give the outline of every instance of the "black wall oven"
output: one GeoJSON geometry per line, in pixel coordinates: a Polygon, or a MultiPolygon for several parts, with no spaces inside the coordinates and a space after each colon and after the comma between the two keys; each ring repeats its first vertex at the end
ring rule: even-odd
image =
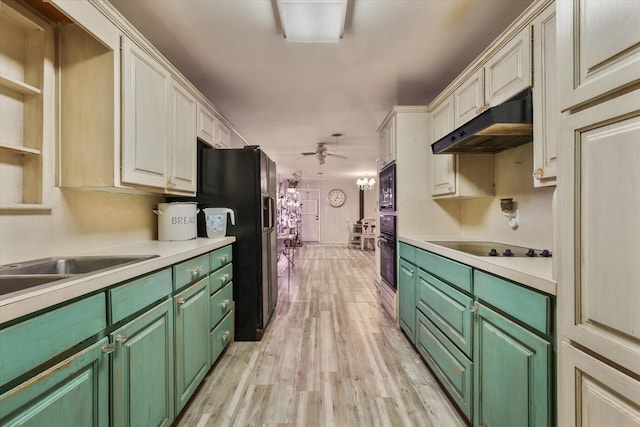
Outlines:
{"type": "Polygon", "coordinates": [[[384,283],[390,287],[395,291],[397,289],[396,274],[396,215],[380,215],[380,233],[378,242],[380,257],[380,273],[384,283]]]}
{"type": "Polygon", "coordinates": [[[396,210],[395,199],[395,163],[391,163],[379,171],[379,203],[380,211],[385,212],[394,211],[396,210]]]}

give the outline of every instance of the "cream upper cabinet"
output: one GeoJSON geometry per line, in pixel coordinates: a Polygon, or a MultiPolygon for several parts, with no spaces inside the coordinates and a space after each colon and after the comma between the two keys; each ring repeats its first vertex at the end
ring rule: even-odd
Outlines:
{"type": "Polygon", "coordinates": [[[231,134],[229,128],[222,123],[208,106],[198,102],[197,110],[197,138],[211,146],[217,148],[231,148],[231,134]]]}
{"type": "Polygon", "coordinates": [[[53,183],[53,158],[55,143],[54,117],[55,113],[55,34],[53,28],[45,21],[15,1],[0,1],[0,205],[0,209],[50,209],[53,183]]]}
{"type": "Polygon", "coordinates": [[[532,85],[531,46],[531,27],[527,25],[491,57],[484,66],[485,85],[485,107],[497,106],[532,85]]]}
{"type": "Polygon", "coordinates": [[[466,123],[487,109],[505,101],[532,85],[531,48],[531,26],[526,26],[501,48],[488,58],[484,65],[479,68],[457,86],[453,93],[454,113],[454,127],[456,128],[466,123]]]}
{"type": "Polygon", "coordinates": [[[447,132],[445,134],[464,124],[476,116],[485,109],[484,84],[484,69],[480,68],[460,85],[453,93],[454,127],[447,132]]]}
{"type": "Polygon", "coordinates": [[[380,161],[379,166],[381,168],[395,160],[396,156],[396,117],[393,116],[383,123],[382,127],[378,129],[379,141],[379,157],[380,161]]]}
{"type": "Polygon", "coordinates": [[[217,124],[217,141],[216,148],[231,148],[231,133],[229,128],[225,126],[222,122],[218,121],[217,124]]]}
{"type": "Polygon", "coordinates": [[[181,85],[172,79],[170,84],[169,103],[170,108],[168,120],[169,130],[169,147],[170,151],[168,167],[169,172],[167,188],[172,192],[182,191],[194,193],[196,189],[196,117],[197,105],[195,97],[181,85]]]}
{"type": "Polygon", "coordinates": [[[197,138],[213,147],[216,141],[217,119],[211,110],[205,105],[199,102],[198,101],[197,110],[197,138]]]}
{"type": "Polygon", "coordinates": [[[122,49],[123,73],[123,137],[122,178],[124,183],[160,188],[167,186],[167,172],[168,134],[167,123],[170,74],[158,61],[129,39],[124,36],[122,49]]]}
{"type": "MultiPolygon", "coordinates": [[[[431,192],[432,196],[440,196],[455,193],[456,189],[456,156],[451,154],[444,154],[440,155],[432,155],[432,187],[431,192]]],[[[430,116],[431,130],[431,142],[435,141],[451,132],[454,128],[454,120],[453,97],[450,97],[445,100],[433,110],[430,116]]]]}
{"type": "Polygon", "coordinates": [[[67,24],[58,28],[59,96],[59,124],[60,128],[58,185],[62,187],[112,189],[119,191],[135,191],[130,187],[124,186],[121,181],[121,69],[120,32],[105,16],[85,2],[66,2],[66,6],[75,14],[84,16],[83,27],[75,24],[67,24]]]}
{"type": "Polygon", "coordinates": [[[585,103],[593,99],[605,96],[618,89],[640,81],[640,31],[637,26],[640,21],[640,1],[628,0],[575,0],[575,1],[557,1],[559,38],[558,51],[563,53],[558,56],[561,97],[561,109],[565,110],[585,103]]]}
{"type": "MultiPolygon", "coordinates": [[[[493,155],[467,155],[437,154],[431,156],[431,194],[433,198],[467,198],[491,196],[494,194],[493,165],[493,155]]],[[[433,109],[430,116],[431,138],[432,143],[454,130],[455,93],[433,109]]]]}
{"type": "Polygon", "coordinates": [[[76,22],[58,27],[60,155],[57,179],[60,187],[93,189],[150,194],[194,195],[196,187],[196,141],[199,137],[214,145],[219,137],[218,121],[202,96],[128,23],[107,2],[95,1],[55,0],[55,5],[76,22]],[[208,108],[202,110],[198,99],[208,108]]]}
{"type": "Polygon", "coordinates": [[[557,139],[559,109],[558,98],[556,46],[556,23],[555,2],[534,19],[532,24],[533,30],[533,62],[534,66],[533,85],[533,176],[534,186],[539,187],[556,185],[557,163],[557,139]]]}
{"type": "Polygon", "coordinates": [[[191,94],[172,78],[169,72],[161,63],[131,40],[123,36],[123,135],[122,178],[123,182],[132,185],[159,188],[170,194],[195,193],[196,125],[196,100],[191,94]]]}

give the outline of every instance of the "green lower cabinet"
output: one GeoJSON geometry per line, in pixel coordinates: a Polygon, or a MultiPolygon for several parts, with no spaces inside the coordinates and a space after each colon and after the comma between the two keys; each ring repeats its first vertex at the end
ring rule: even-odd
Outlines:
{"type": "Polygon", "coordinates": [[[416,266],[400,258],[398,273],[398,294],[399,316],[399,321],[400,325],[412,342],[415,343],[416,308],[416,285],[417,271],[416,266]]]}
{"type": "Polygon", "coordinates": [[[461,351],[425,316],[417,310],[417,347],[420,353],[439,379],[450,396],[466,416],[471,419],[472,415],[473,379],[474,363],[461,351]]]}
{"type": "Polygon", "coordinates": [[[166,298],[164,302],[119,328],[110,335],[110,341],[116,345],[112,355],[112,423],[113,427],[136,426],[169,426],[174,418],[174,410],[173,319],[172,300],[166,298]]]}
{"type": "Polygon", "coordinates": [[[205,278],[174,296],[175,348],[175,365],[176,415],[181,410],[194,392],[210,368],[209,357],[210,312],[208,278],[205,278]]]}
{"type": "Polygon", "coordinates": [[[418,273],[416,307],[454,344],[465,353],[466,357],[472,358],[473,338],[473,312],[469,309],[473,302],[472,298],[421,269],[418,273]]]}
{"type": "Polygon", "coordinates": [[[103,348],[109,340],[105,338],[68,358],[0,395],[0,426],[65,427],[72,425],[105,427],[109,426],[109,359],[103,348]]]}
{"type": "Polygon", "coordinates": [[[476,318],[475,349],[475,374],[474,425],[488,427],[512,427],[517,426],[540,427],[553,425],[552,415],[553,377],[551,362],[552,354],[552,344],[483,305],[479,303],[476,318]]]}
{"type": "Polygon", "coordinates": [[[212,366],[215,363],[220,355],[231,339],[233,335],[233,312],[229,312],[219,324],[211,331],[210,338],[210,362],[212,366]]]}

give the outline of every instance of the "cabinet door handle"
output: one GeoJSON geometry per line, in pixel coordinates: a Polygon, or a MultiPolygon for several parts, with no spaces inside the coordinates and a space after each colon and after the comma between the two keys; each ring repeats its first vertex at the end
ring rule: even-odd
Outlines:
{"type": "Polygon", "coordinates": [[[179,306],[183,305],[186,301],[184,297],[177,297],[176,300],[176,304],[179,306]]]}
{"type": "Polygon", "coordinates": [[[122,343],[126,342],[128,340],[128,336],[127,336],[123,334],[117,334],[115,337],[115,341],[122,343]]]}
{"type": "Polygon", "coordinates": [[[108,343],[110,344],[106,344],[101,347],[101,351],[106,354],[108,354],[112,353],[115,349],[115,343],[108,343]]]}
{"type": "Polygon", "coordinates": [[[230,302],[230,300],[228,299],[223,300],[220,304],[220,306],[223,308],[221,309],[226,309],[230,302]]]}
{"type": "Polygon", "coordinates": [[[223,343],[226,342],[228,337],[229,337],[230,333],[230,331],[226,331],[222,334],[221,339],[223,343]]]}
{"type": "Polygon", "coordinates": [[[532,172],[532,175],[535,179],[540,180],[544,175],[544,169],[541,167],[536,169],[532,172]]]}
{"type": "Polygon", "coordinates": [[[470,312],[474,313],[477,312],[478,308],[476,304],[471,305],[469,308],[468,308],[470,312]]]}

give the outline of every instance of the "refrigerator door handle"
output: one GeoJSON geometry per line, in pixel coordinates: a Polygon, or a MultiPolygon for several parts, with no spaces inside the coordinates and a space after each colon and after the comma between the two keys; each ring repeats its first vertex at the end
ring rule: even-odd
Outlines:
{"type": "Polygon", "coordinates": [[[269,197],[270,209],[270,229],[273,229],[275,226],[275,202],[273,197],[269,197]]]}

